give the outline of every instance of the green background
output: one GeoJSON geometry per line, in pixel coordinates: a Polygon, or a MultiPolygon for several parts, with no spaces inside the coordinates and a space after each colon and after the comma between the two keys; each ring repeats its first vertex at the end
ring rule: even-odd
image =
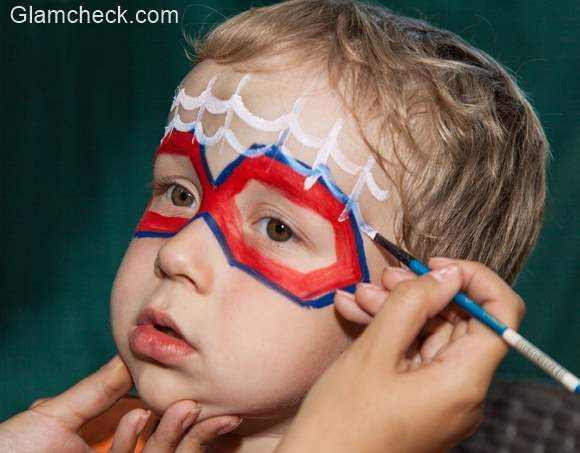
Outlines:
{"type": "MultiPolygon", "coordinates": [[[[115,351],[108,321],[108,300],[111,282],[146,200],[152,153],[160,138],[174,88],[191,66],[183,55],[182,30],[194,32],[250,6],[269,2],[231,1],[162,1],[82,2],[84,8],[114,8],[119,4],[132,12],[138,9],[179,9],[180,25],[17,25],[9,22],[9,10],[18,2],[0,2],[1,161],[0,224],[1,249],[0,258],[0,420],[25,408],[33,399],[58,393],[105,362],[115,351]]],[[[411,16],[421,17],[456,32],[512,69],[539,112],[553,148],[547,216],[540,243],[516,286],[529,305],[522,332],[576,373],[580,374],[580,314],[577,291],[580,278],[579,122],[580,114],[580,3],[576,0],[555,1],[413,1],[384,2],[393,9],[411,16]]],[[[512,352],[500,370],[503,375],[540,379],[544,375],[512,352]]],[[[79,1],[28,2],[36,8],[78,8],[79,1]]]]}

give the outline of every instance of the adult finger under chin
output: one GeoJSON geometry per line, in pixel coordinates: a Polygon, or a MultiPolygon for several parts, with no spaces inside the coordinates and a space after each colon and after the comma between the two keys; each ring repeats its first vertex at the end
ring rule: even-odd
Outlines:
{"type": "Polygon", "coordinates": [[[32,402],[32,403],[29,407],[29,409],[32,409],[52,399],[53,398],[41,398],[32,402]]]}
{"type": "Polygon", "coordinates": [[[175,403],[166,410],[155,430],[149,438],[145,447],[142,453],[173,453],[181,441],[187,431],[196,421],[201,409],[197,404],[189,400],[183,400],[175,403]]]}
{"type": "Polygon", "coordinates": [[[122,417],[113,436],[112,445],[108,453],[133,453],[137,444],[139,436],[143,429],[150,415],[150,412],[143,409],[136,409],[129,412],[122,417]]]}
{"type": "Polygon", "coordinates": [[[205,453],[207,444],[221,435],[228,433],[237,428],[242,423],[242,418],[235,416],[219,416],[204,420],[190,428],[181,441],[175,453],[205,453]]]}

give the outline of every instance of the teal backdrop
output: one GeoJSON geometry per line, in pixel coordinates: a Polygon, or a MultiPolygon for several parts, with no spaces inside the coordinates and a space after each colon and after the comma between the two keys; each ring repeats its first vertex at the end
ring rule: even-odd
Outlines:
{"type": "MultiPolygon", "coordinates": [[[[108,318],[108,301],[111,284],[134,227],[147,199],[152,153],[161,136],[174,88],[191,66],[184,56],[182,32],[194,33],[251,6],[269,2],[233,1],[82,1],[84,8],[178,9],[180,24],[118,25],[64,25],[14,24],[9,21],[10,8],[19,4],[36,8],[78,8],[80,2],[64,0],[19,2],[2,0],[0,11],[0,80],[1,84],[0,199],[0,305],[0,420],[27,407],[33,399],[58,393],[97,368],[115,353],[108,318]]],[[[550,191],[545,226],[538,246],[516,286],[529,305],[522,332],[576,373],[580,375],[580,314],[578,293],[580,278],[580,154],[580,4],[577,0],[539,1],[396,0],[384,3],[403,14],[425,18],[464,37],[511,68],[539,111],[554,152],[549,175],[550,191]]],[[[512,352],[499,370],[501,375],[542,380],[545,376],[512,352]]]]}

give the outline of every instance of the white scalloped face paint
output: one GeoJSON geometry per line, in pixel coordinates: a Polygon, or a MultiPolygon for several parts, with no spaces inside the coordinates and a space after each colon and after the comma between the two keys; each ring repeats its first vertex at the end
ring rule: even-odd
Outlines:
{"type": "MultiPolygon", "coordinates": [[[[292,157],[292,151],[286,145],[287,139],[292,136],[305,147],[313,149],[316,154],[312,167],[312,174],[304,181],[304,189],[309,190],[327,167],[330,158],[341,170],[358,177],[350,193],[347,204],[338,221],[346,220],[349,210],[360,212],[356,206],[364,187],[377,201],[385,201],[389,196],[389,191],[378,186],[371,171],[375,165],[375,159],[371,156],[364,165],[359,165],[351,161],[340,148],[338,139],[343,127],[342,119],[338,119],[326,137],[322,138],[309,134],[301,127],[299,118],[304,102],[303,98],[297,98],[291,111],[272,120],[262,118],[250,111],[246,106],[240,94],[243,87],[251,78],[251,74],[245,74],[241,79],[230,99],[221,99],[216,97],[212,90],[217,79],[217,75],[211,79],[204,90],[197,96],[189,95],[182,86],[178,88],[171,107],[172,116],[165,130],[164,139],[174,129],[183,132],[193,131],[198,142],[206,147],[226,143],[241,155],[247,155],[247,147],[242,145],[230,127],[231,120],[234,114],[248,126],[259,131],[279,133],[276,143],[288,156],[292,157]],[[217,129],[213,135],[206,135],[202,122],[205,111],[215,115],[225,115],[224,124],[217,129]],[[188,111],[198,110],[195,121],[183,122],[179,113],[179,108],[188,111]]],[[[360,224],[364,223],[362,217],[356,220],[360,224]]]]}

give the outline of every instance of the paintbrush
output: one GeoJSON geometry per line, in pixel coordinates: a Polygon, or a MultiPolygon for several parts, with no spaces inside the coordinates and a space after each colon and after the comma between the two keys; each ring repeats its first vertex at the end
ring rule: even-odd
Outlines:
{"type": "MultiPolygon", "coordinates": [[[[496,333],[510,346],[543,370],[570,391],[580,394],[580,379],[515,331],[498,320],[476,303],[469,299],[464,293],[460,292],[454,296],[453,301],[465,311],[496,333]]],[[[369,225],[364,225],[360,229],[377,244],[388,252],[418,276],[428,273],[431,269],[419,260],[400,248],[380,234],[369,225]]]]}

